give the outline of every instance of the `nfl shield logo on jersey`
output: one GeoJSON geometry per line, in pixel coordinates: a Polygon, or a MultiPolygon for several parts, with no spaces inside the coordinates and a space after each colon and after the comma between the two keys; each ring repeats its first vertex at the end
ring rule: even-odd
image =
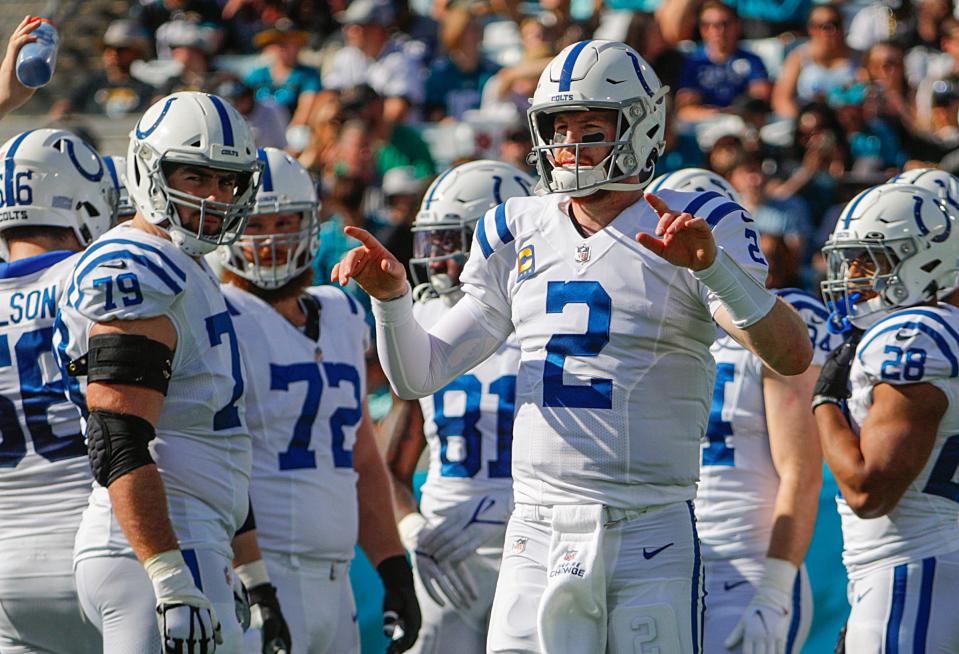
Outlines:
{"type": "Polygon", "coordinates": [[[578,263],[584,263],[590,260],[590,248],[587,244],[583,244],[576,247],[575,261],[578,263]]]}
{"type": "Polygon", "coordinates": [[[525,550],[528,539],[527,537],[516,537],[513,542],[511,550],[513,554],[522,554],[525,550]]]}

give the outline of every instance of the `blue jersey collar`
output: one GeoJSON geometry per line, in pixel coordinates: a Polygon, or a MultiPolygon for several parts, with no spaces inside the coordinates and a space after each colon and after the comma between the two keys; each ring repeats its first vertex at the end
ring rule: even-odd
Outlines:
{"type": "Polygon", "coordinates": [[[6,262],[0,263],[0,279],[6,279],[20,277],[32,274],[41,270],[48,268],[76,253],[68,250],[59,250],[29,257],[12,262],[6,262]]]}

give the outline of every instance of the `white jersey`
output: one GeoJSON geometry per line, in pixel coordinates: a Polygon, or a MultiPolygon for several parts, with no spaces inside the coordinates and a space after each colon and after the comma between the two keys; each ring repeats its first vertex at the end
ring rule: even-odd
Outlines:
{"type": "MultiPolygon", "coordinates": [[[[568,212],[570,199],[554,194],[546,197],[511,198],[478,221],[471,254],[463,274],[464,290],[483,308],[482,326],[499,337],[514,330],[522,351],[517,381],[513,457],[515,502],[549,505],[594,502],[622,508],[643,507],[693,499],[698,476],[700,439],[707,424],[714,366],[709,350],[716,333],[711,317],[721,302],[686,269],[671,265],[635,241],[636,232],[653,233],[659,216],[642,198],[621,213],[609,226],[585,239],[574,226],[568,212]]],[[[758,246],[758,236],[745,209],[715,192],[688,193],[662,191],[660,195],[674,210],[685,210],[707,219],[720,246],[745,269],[762,280],[768,268],[758,246]]]]}
{"type": "MultiPolygon", "coordinates": [[[[427,479],[422,488],[421,511],[430,518],[443,514],[445,509],[481,496],[490,496],[501,503],[504,512],[511,503],[512,489],[511,461],[516,375],[519,366],[520,350],[512,335],[495,353],[482,363],[429,396],[419,399],[424,421],[424,433],[430,449],[430,461],[427,479]]],[[[451,308],[443,299],[435,298],[413,306],[414,315],[422,327],[428,330],[451,308]]]]}
{"type": "MultiPolygon", "coordinates": [[[[230,542],[248,511],[248,486],[251,462],[251,443],[244,417],[244,376],[234,327],[219,285],[204,262],[192,260],[168,241],[123,224],[107,232],[83,253],[71,274],[70,283],[60,303],[61,327],[57,346],[62,366],[88,352],[89,333],[95,323],[166,316],[173,323],[178,337],[168,392],[149,448],[164,483],[170,517],[181,548],[211,547],[231,557],[230,542]]],[[[130,554],[132,550],[113,515],[107,489],[96,484],[77,537],[76,557],[130,554]]]]}
{"type": "Polygon", "coordinates": [[[0,542],[15,539],[28,539],[61,533],[68,542],[76,532],[90,493],[92,479],[80,422],[79,410],[66,398],[66,383],[76,381],[62,375],[55,360],[52,344],[58,301],[73,265],[72,252],[56,251],[0,265],[0,436],[0,542]]]}
{"type": "MultiPolygon", "coordinates": [[[[707,428],[702,445],[700,483],[696,501],[697,524],[704,560],[765,557],[772,530],[772,518],[780,480],[772,460],[765,410],[762,361],[723,331],[720,336],[710,349],[716,362],[716,378],[707,428]]],[[[776,292],[800,312],[809,330],[814,352],[812,365],[822,365],[828,353],[842,342],[842,337],[829,333],[826,327],[829,313],[818,298],[796,288],[776,292]]]]}
{"type": "Polygon", "coordinates": [[[232,286],[222,287],[232,311],[247,375],[247,422],[253,438],[253,472],[250,491],[261,549],[278,553],[337,560],[352,559],[358,533],[357,475],[353,467],[352,450],[366,395],[365,353],[369,345],[369,330],[362,307],[341,290],[331,286],[314,287],[306,291],[319,302],[319,341],[306,335],[262,299],[232,286]]]}
{"type": "Polygon", "coordinates": [[[858,347],[851,371],[851,396],[848,404],[855,431],[863,424],[872,402],[873,388],[878,384],[900,385],[918,383],[932,384],[946,395],[949,406],[940,423],[933,449],[925,466],[909,486],[893,510],[886,515],[875,519],[858,518],[840,496],[837,501],[842,524],[844,546],[843,559],[852,580],[879,569],[894,566],[910,561],[959,550],[959,434],[959,309],[941,303],[934,307],[916,307],[900,310],[884,318],[865,332],[858,347]]]}

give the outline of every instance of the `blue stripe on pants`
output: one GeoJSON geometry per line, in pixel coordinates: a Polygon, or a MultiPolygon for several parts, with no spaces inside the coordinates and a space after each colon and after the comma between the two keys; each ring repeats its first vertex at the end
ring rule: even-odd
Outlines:
{"type": "Polygon", "coordinates": [[[920,595],[913,641],[913,654],[924,654],[926,650],[926,643],[931,607],[931,602],[936,562],[935,556],[922,560],[922,571],[920,595]]]}
{"type": "Polygon", "coordinates": [[[692,574],[691,613],[691,632],[693,648],[693,654],[699,654],[701,647],[703,618],[704,620],[705,602],[700,602],[700,583],[702,568],[700,545],[696,524],[694,508],[692,501],[687,501],[691,522],[694,545],[694,562],[692,574]]]}
{"type": "Polygon", "coordinates": [[[802,568],[797,573],[793,588],[792,597],[792,616],[788,632],[785,653],[792,654],[801,621],[801,605],[802,583],[802,568]]]}
{"type": "Polygon", "coordinates": [[[894,569],[893,589],[889,619],[887,623],[885,638],[885,654],[899,654],[899,634],[903,617],[908,575],[907,564],[901,564],[894,569]]]}
{"type": "Polygon", "coordinates": [[[181,551],[183,557],[186,564],[190,571],[197,588],[202,592],[203,589],[198,562],[195,551],[191,549],[181,551]]]}

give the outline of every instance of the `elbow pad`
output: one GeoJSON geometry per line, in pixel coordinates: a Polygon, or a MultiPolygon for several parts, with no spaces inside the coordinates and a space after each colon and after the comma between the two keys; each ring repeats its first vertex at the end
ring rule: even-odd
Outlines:
{"type": "Polygon", "coordinates": [[[88,382],[98,382],[134,385],[152,389],[166,395],[172,372],[173,351],[162,343],[141,335],[121,334],[99,334],[89,339],[89,349],[86,354],[70,362],[67,367],[67,372],[72,376],[88,376],[88,382]]]}
{"type": "Polygon", "coordinates": [[[102,486],[107,487],[120,477],[137,468],[154,463],[147,444],[155,437],[155,429],[147,420],[133,415],[94,410],[90,414],[87,420],[87,441],[89,458],[94,479],[102,486]]]}

